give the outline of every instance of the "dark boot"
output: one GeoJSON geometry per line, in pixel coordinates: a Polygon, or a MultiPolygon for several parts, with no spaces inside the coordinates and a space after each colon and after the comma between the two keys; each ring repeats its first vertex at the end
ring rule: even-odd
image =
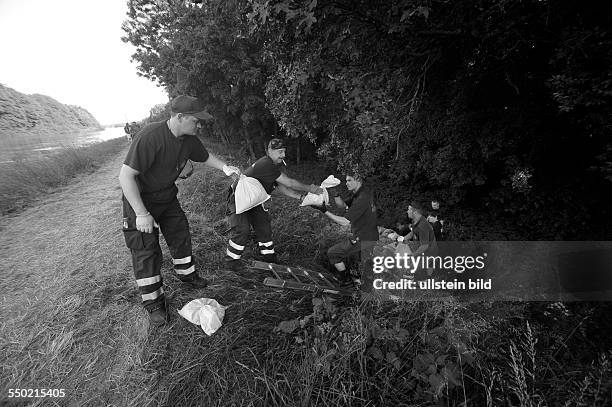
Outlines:
{"type": "Polygon", "coordinates": [[[208,280],[207,280],[201,277],[196,273],[198,272],[195,272],[190,275],[184,278],[180,278],[180,280],[184,283],[189,285],[194,288],[205,288],[209,285],[208,280]]]}
{"type": "Polygon", "coordinates": [[[150,322],[157,326],[160,326],[168,322],[169,320],[168,314],[167,314],[165,302],[161,302],[151,306],[147,308],[149,314],[150,322]]]}
{"type": "Polygon", "coordinates": [[[225,269],[229,271],[238,272],[242,271],[246,268],[241,260],[226,260],[225,263],[225,269]]]}

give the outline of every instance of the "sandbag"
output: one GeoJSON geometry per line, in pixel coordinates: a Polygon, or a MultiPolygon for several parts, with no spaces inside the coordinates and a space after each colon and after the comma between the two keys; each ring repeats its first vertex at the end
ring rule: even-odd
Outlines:
{"type": "Polygon", "coordinates": [[[201,298],[190,301],[177,313],[192,323],[200,326],[205,333],[210,336],[221,326],[225,313],[226,306],[220,305],[216,300],[207,298],[201,298]]]}
{"type": "Polygon", "coordinates": [[[264,188],[258,180],[254,178],[246,176],[242,174],[239,179],[234,191],[235,204],[236,208],[236,214],[240,214],[249,210],[265,202],[270,199],[270,195],[266,192],[264,188]]]}
{"type": "Polygon", "coordinates": [[[311,205],[320,206],[324,203],[329,206],[329,195],[327,189],[338,185],[342,182],[331,174],[321,183],[321,187],[325,191],[321,194],[308,193],[299,206],[307,206],[311,205]]]}

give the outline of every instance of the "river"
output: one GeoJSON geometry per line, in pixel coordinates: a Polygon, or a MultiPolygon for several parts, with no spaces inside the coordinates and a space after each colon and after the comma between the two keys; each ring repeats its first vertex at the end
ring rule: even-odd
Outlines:
{"type": "Polygon", "coordinates": [[[65,136],[43,139],[39,138],[25,139],[20,140],[19,144],[4,144],[0,150],[0,164],[13,162],[17,159],[24,159],[39,158],[55,151],[68,147],[80,147],[99,142],[121,137],[125,137],[123,127],[107,127],[100,131],[84,131],[67,134],[65,136]]]}

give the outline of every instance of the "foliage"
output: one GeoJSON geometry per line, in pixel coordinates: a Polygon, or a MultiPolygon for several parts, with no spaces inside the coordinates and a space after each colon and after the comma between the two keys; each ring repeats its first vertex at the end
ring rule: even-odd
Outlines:
{"type": "Polygon", "coordinates": [[[0,84],[0,140],[5,141],[13,138],[61,132],[74,131],[85,129],[101,129],[100,123],[86,110],[78,106],[64,105],[50,97],[38,94],[26,95],[0,84]]]}
{"type": "Polygon", "coordinates": [[[256,38],[249,38],[246,34],[246,22],[242,11],[248,3],[240,0],[226,1],[217,0],[197,3],[185,2],[163,2],[144,0],[130,1],[129,19],[124,23],[124,30],[127,34],[124,40],[137,46],[138,50],[134,57],[140,64],[139,70],[145,76],[155,80],[169,88],[171,97],[183,93],[195,94],[206,102],[210,111],[215,117],[213,132],[219,135],[227,143],[240,143],[243,139],[252,145],[276,130],[273,118],[265,107],[263,86],[266,76],[266,67],[262,62],[261,49],[256,38]]]}
{"type": "MultiPolygon", "coordinates": [[[[319,158],[337,165],[338,172],[356,171],[370,177],[380,192],[380,213],[387,218],[402,200],[437,197],[450,206],[461,205],[508,221],[527,238],[565,239],[571,232],[557,220],[572,215],[556,198],[561,190],[589,225],[606,218],[612,202],[610,191],[612,148],[610,140],[612,82],[610,75],[612,39],[608,30],[612,14],[608,3],[602,1],[583,5],[545,0],[441,2],[425,0],[378,1],[252,0],[177,2],[134,0],[124,28],[127,40],[136,46],[140,72],[178,92],[192,93],[205,99],[216,118],[211,131],[227,142],[244,142],[253,157],[265,136],[280,133],[294,138],[307,139],[318,147],[319,158]],[[517,174],[531,174],[517,183],[517,174]],[[533,228],[539,220],[548,227],[533,228]]],[[[580,238],[608,237],[610,228],[602,227],[600,231],[586,232],[580,238]]]]}
{"type": "Polygon", "coordinates": [[[603,320],[606,307],[577,306],[554,303],[528,306],[510,303],[460,304],[453,300],[415,302],[363,302],[355,308],[328,297],[315,298],[311,314],[280,322],[274,330],[278,335],[289,336],[310,362],[309,366],[317,377],[322,377],[321,387],[313,386],[311,397],[326,406],[337,402],[333,395],[357,395],[362,399],[353,401],[350,405],[366,405],[368,401],[380,405],[489,405],[554,406],[605,405],[610,402],[612,386],[610,356],[604,343],[597,347],[587,336],[592,333],[590,325],[603,320]],[[562,359],[567,369],[557,369],[562,359]],[[592,311],[601,308],[597,317],[592,311]],[[531,324],[526,318],[535,318],[531,324]]]}

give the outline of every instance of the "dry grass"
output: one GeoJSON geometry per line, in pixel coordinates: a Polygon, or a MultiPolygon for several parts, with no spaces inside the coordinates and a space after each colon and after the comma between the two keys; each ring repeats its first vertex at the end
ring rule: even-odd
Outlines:
{"type": "Polygon", "coordinates": [[[77,175],[90,172],[95,170],[125,147],[126,141],[123,137],[82,147],[67,147],[43,158],[33,159],[23,158],[11,163],[0,164],[0,215],[18,211],[40,197],[53,188],[68,184],[77,175]]]}

